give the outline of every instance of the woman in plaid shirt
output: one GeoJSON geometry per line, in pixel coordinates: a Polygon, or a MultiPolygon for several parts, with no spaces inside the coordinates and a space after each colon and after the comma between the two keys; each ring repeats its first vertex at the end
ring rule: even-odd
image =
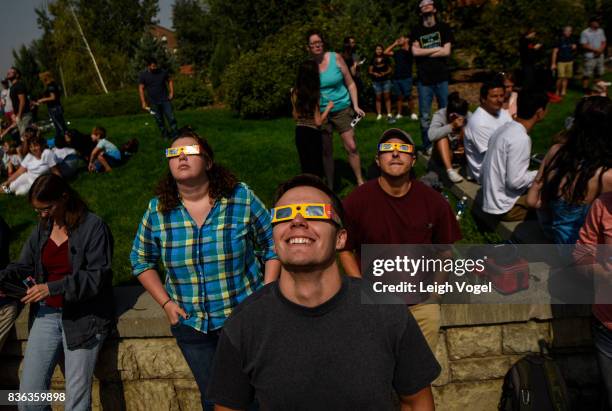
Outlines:
{"type": "Polygon", "coordinates": [[[203,409],[213,409],[204,399],[209,373],[221,328],[235,306],[265,283],[276,280],[281,269],[274,251],[270,216],[264,205],[249,188],[226,169],[214,162],[213,151],[207,141],[191,130],[182,130],[166,152],[169,164],[169,173],[159,184],[156,191],[157,196],[150,201],[136,234],[130,258],[134,274],[165,311],[178,344],[193,373],[201,393],[203,409]],[[164,264],[166,276],[165,287],[161,282],[159,274],[159,260],[164,264]]]}

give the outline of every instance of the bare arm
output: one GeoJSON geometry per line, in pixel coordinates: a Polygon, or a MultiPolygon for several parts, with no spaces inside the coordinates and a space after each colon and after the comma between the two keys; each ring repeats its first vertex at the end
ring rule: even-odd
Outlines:
{"type": "Polygon", "coordinates": [[[556,144],[550,148],[543,160],[535,177],[533,183],[529,189],[527,195],[526,201],[528,206],[532,208],[540,208],[542,204],[541,203],[541,191],[543,187],[544,183],[543,177],[544,171],[551,159],[562,146],[561,144],[556,144]]]}
{"type": "Polygon", "coordinates": [[[169,78],[168,82],[169,94],[169,98],[171,101],[174,97],[174,83],[172,78],[169,78]]]}
{"type": "Polygon", "coordinates": [[[36,101],[36,104],[40,104],[49,102],[55,100],[56,96],[54,92],[52,92],[51,91],[50,96],[41,98],[36,101]]]}
{"type": "Polygon", "coordinates": [[[179,316],[187,319],[188,317],[185,311],[175,302],[171,300],[160,280],[158,272],[153,269],[149,269],[138,275],[138,280],[160,306],[162,305],[170,324],[176,324],[179,320],[179,316]]]}
{"type": "Polygon", "coordinates": [[[338,54],[336,54],[337,64],[339,68],[343,75],[345,84],[349,92],[351,99],[354,111],[361,116],[365,116],[365,112],[359,108],[358,99],[357,88],[353,79],[349,72],[348,68],[345,63],[343,58],[338,54]]]}
{"type": "Polygon", "coordinates": [[[419,41],[414,41],[412,47],[412,52],[414,56],[419,57],[425,57],[430,56],[435,53],[443,49],[441,48],[443,47],[437,47],[425,49],[421,48],[420,45],[419,41]]]}
{"type": "Polygon", "coordinates": [[[18,97],[19,102],[18,107],[19,105],[16,115],[15,113],[16,118],[20,119],[24,111],[25,107],[26,98],[25,94],[19,94],[18,97]]]}
{"type": "Polygon", "coordinates": [[[60,177],[62,177],[61,173],[58,166],[56,165],[52,167],[51,168],[51,172],[56,175],[60,177]]]}
{"type": "Polygon", "coordinates": [[[556,69],[557,63],[557,58],[559,49],[558,48],[554,48],[552,53],[551,62],[551,68],[552,70],[556,69]]]}
{"type": "Polygon", "coordinates": [[[384,50],[384,54],[388,56],[393,56],[394,54],[393,50],[398,44],[397,39],[395,42],[390,45],[384,50]]]}
{"type": "Polygon", "coordinates": [[[401,411],[434,411],[435,409],[431,387],[427,385],[427,387],[412,395],[406,396],[400,396],[401,407],[401,411]]]}
{"type": "Polygon", "coordinates": [[[318,128],[319,127],[324,123],[325,123],[330,112],[334,105],[333,101],[329,100],[327,105],[326,108],[323,113],[320,113],[319,106],[315,109],[314,118],[315,124],[318,128]]]}
{"type": "Polygon", "coordinates": [[[226,407],[221,405],[215,404],[214,409],[216,411],[240,411],[242,410],[238,410],[226,407]]]}
{"type": "Polygon", "coordinates": [[[440,48],[438,48],[439,50],[431,54],[430,57],[447,57],[451,55],[451,42],[444,44],[444,46],[440,48]]]}
{"type": "Polygon", "coordinates": [[[351,251],[340,251],[339,255],[340,261],[345,272],[348,276],[352,277],[361,278],[361,274],[357,260],[354,253],[351,251]]]}
{"type": "Polygon", "coordinates": [[[146,102],[144,90],[144,86],[143,84],[139,84],[138,88],[141,104],[142,108],[145,109],[147,108],[147,104],[146,102]]]}
{"type": "Polygon", "coordinates": [[[3,183],[5,184],[2,185],[7,186],[15,180],[20,176],[26,172],[27,172],[27,169],[22,166],[21,166],[3,183]]]}
{"type": "Polygon", "coordinates": [[[274,281],[278,280],[281,270],[281,265],[279,260],[275,259],[265,261],[264,281],[264,285],[274,281]]]}

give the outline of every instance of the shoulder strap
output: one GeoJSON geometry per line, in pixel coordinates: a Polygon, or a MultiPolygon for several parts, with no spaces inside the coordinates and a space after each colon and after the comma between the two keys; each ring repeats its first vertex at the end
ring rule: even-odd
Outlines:
{"type": "Polygon", "coordinates": [[[532,397],[531,380],[530,376],[531,372],[531,365],[528,359],[523,359],[518,362],[515,365],[518,375],[518,409],[521,411],[530,411],[532,408],[532,397]]]}
{"type": "Polygon", "coordinates": [[[554,411],[564,411],[568,410],[568,396],[563,378],[556,364],[552,359],[545,358],[544,363],[544,370],[546,377],[549,394],[554,411]]]}

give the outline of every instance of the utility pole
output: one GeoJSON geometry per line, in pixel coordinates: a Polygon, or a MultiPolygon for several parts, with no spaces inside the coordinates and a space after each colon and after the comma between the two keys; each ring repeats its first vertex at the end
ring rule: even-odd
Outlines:
{"type": "Polygon", "coordinates": [[[69,7],[71,11],[79,31],[82,38],[85,44],[87,50],[93,62],[93,64],[103,89],[106,94],[109,94],[96,61],[94,56],[91,50],[88,42],[84,34],[75,12],[73,6],[69,2],[69,7]]]}

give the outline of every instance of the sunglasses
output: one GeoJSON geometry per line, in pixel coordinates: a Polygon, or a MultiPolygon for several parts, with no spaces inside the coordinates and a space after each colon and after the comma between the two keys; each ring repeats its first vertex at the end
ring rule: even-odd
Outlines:
{"type": "Polygon", "coordinates": [[[189,146],[183,146],[167,148],[165,152],[167,158],[171,158],[180,156],[180,154],[191,155],[196,155],[200,154],[200,145],[191,145],[189,146]]]}
{"type": "Polygon", "coordinates": [[[414,145],[402,143],[381,143],[378,147],[378,151],[381,152],[391,152],[396,150],[400,152],[405,153],[411,154],[414,153],[414,145]]]}
{"type": "Polygon", "coordinates": [[[50,206],[39,208],[34,208],[34,210],[38,215],[42,215],[44,213],[48,213],[56,206],[54,205],[48,205],[50,206]]]}
{"type": "Polygon", "coordinates": [[[320,220],[331,220],[339,226],[343,226],[339,217],[334,211],[331,204],[315,203],[303,203],[301,204],[292,204],[284,206],[272,208],[271,210],[272,224],[292,220],[299,214],[305,219],[320,220]]]}

